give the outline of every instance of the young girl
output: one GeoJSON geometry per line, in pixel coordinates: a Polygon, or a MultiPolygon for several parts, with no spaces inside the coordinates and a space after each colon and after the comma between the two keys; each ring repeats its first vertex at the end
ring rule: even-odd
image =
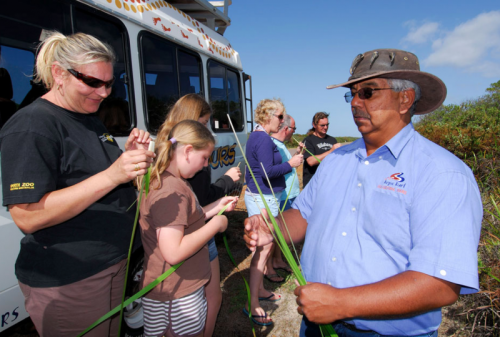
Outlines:
{"type": "MultiPolygon", "coordinates": [[[[241,173],[240,169],[236,167],[231,168],[214,183],[211,183],[211,168],[207,166],[197,173],[191,178],[187,180],[202,207],[206,206],[226,195],[228,195],[235,191],[241,190],[241,185],[236,182],[240,179],[241,173]]],[[[194,120],[199,122],[207,127],[212,113],[211,107],[201,95],[192,93],[184,96],[179,99],[170,110],[158,134],[158,138],[166,138],[173,127],[181,121],[186,120],[194,120]]],[[[207,303],[207,318],[204,333],[204,337],[211,337],[215,328],[218,313],[220,309],[222,301],[222,292],[220,286],[220,269],[217,248],[213,237],[208,244],[211,269],[211,277],[209,281],[205,286],[205,292],[207,303]]]]}
{"type": "Polygon", "coordinates": [[[145,253],[143,286],[148,284],[175,264],[185,261],[178,269],[143,298],[145,336],[202,336],[207,312],[204,286],[211,277],[207,243],[217,232],[223,232],[227,226],[227,218],[216,214],[229,202],[228,212],[235,208],[237,197],[225,197],[202,208],[185,179],[193,177],[199,170],[208,165],[208,159],[214,148],[215,141],[210,131],[199,122],[191,120],[185,120],[174,126],[167,137],[158,137],[156,144],[156,160],[152,166],[151,189],[147,198],[142,202],[140,223],[142,231],[142,239],[145,253]],[[205,219],[213,219],[205,224],[205,219]]]}

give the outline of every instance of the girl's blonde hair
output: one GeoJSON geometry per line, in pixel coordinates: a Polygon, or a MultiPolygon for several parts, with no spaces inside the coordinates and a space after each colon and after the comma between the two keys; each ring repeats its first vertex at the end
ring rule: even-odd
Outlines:
{"type": "MultiPolygon", "coordinates": [[[[215,146],[215,140],[211,132],[202,124],[197,121],[191,120],[184,120],[176,124],[171,130],[168,135],[162,131],[161,128],[155,143],[155,152],[157,156],[151,167],[151,181],[156,179],[158,183],[157,189],[161,187],[160,175],[167,169],[171,162],[175,150],[178,146],[190,144],[196,150],[202,150],[211,145],[215,146]],[[175,142],[172,142],[171,138],[175,138],[175,142]]],[[[164,124],[162,128],[166,125],[164,124]]]]}
{"type": "Polygon", "coordinates": [[[35,82],[42,82],[49,91],[54,85],[51,68],[55,61],[65,70],[77,68],[79,66],[99,62],[105,62],[113,64],[116,59],[115,55],[111,47],[90,35],[82,33],[77,33],[72,35],[66,36],[58,32],[53,32],[38,46],[38,55],[36,61],[36,67],[35,82]]]}
{"type": "Polygon", "coordinates": [[[280,106],[281,107],[285,116],[286,114],[286,110],[282,102],[279,98],[277,99],[264,99],[259,102],[256,109],[255,108],[255,113],[254,118],[256,123],[263,125],[267,124],[271,119],[280,106]]]}
{"type": "Polygon", "coordinates": [[[187,94],[179,99],[174,105],[169,112],[166,119],[158,131],[158,138],[162,137],[164,138],[168,136],[173,127],[181,121],[186,120],[193,120],[198,121],[202,117],[208,114],[213,114],[210,106],[203,97],[197,94],[187,94]]]}

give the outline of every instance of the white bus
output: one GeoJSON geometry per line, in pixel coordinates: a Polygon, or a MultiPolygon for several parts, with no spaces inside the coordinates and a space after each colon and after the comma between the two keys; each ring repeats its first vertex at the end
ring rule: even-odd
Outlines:
{"type": "MultiPolygon", "coordinates": [[[[12,97],[7,99],[13,100],[19,109],[32,102],[44,93],[44,87],[31,82],[36,54],[36,47],[49,31],[56,30],[65,34],[82,32],[90,34],[111,45],[117,56],[117,62],[114,68],[115,81],[111,95],[103,102],[97,113],[109,130],[123,148],[126,137],[134,127],[147,130],[154,136],[172,104],[180,97],[189,93],[203,94],[213,109],[210,127],[217,140],[216,148],[210,159],[214,181],[243,159],[228,122],[229,115],[242,144],[246,143],[247,133],[252,130],[251,78],[243,72],[239,55],[222,35],[231,22],[227,14],[230,1],[182,0],[73,0],[25,0],[20,1],[3,1],[0,10],[0,68],[7,69],[12,81],[12,97]]],[[[14,273],[14,267],[23,234],[14,223],[6,207],[0,207],[0,332],[10,328],[28,316],[24,306],[24,300],[14,273]]],[[[0,88],[9,87],[8,83],[1,83],[0,88]]]]}

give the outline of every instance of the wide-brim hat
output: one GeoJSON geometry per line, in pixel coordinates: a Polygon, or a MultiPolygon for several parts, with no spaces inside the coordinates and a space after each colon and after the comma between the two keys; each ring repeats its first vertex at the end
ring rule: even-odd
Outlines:
{"type": "Polygon", "coordinates": [[[335,85],[328,86],[327,89],[331,89],[339,87],[350,87],[354,84],[372,78],[402,79],[411,81],[417,84],[421,90],[421,96],[415,108],[414,114],[425,114],[433,111],[440,107],[446,98],[447,90],[445,85],[441,79],[434,75],[421,71],[417,56],[410,52],[394,49],[379,49],[366,52],[363,54],[358,54],[352,63],[350,70],[351,75],[347,82],[335,85]]]}

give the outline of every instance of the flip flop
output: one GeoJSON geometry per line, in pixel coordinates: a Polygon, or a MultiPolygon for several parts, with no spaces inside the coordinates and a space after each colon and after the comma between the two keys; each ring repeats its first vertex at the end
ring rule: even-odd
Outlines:
{"type": "Polygon", "coordinates": [[[286,280],[278,274],[270,274],[268,275],[264,274],[264,278],[271,282],[276,283],[282,283],[286,280]],[[278,277],[282,279],[279,281],[274,280],[271,278],[276,278],[278,277]]]}
{"type": "MultiPolygon", "coordinates": [[[[262,326],[268,326],[273,324],[273,322],[270,322],[266,323],[260,322],[254,319],[255,318],[266,318],[268,317],[267,312],[265,316],[252,315],[252,317],[251,317],[254,324],[262,326]]],[[[243,313],[244,313],[247,318],[249,315],[248,310],[247,312],[246,308],[243,308],[243,313]]]]}
{"type": "Polygon", "coordinates": [[[270,296],[266,297],[259,297],[259,301],[263,301],[276,302],[280,300],[281,300],[281,295],[273,293],[270,296]],[[273,297],[276,296],[279,298],[275,299],[270,299],[273,297]]]}
{"type": "Polygon", "coordinates": [[[290,273],[290,274],[293,273],[293,270],[288,266],[284,267],[272,267],[276,270],[280,270],[290,273]]]}

